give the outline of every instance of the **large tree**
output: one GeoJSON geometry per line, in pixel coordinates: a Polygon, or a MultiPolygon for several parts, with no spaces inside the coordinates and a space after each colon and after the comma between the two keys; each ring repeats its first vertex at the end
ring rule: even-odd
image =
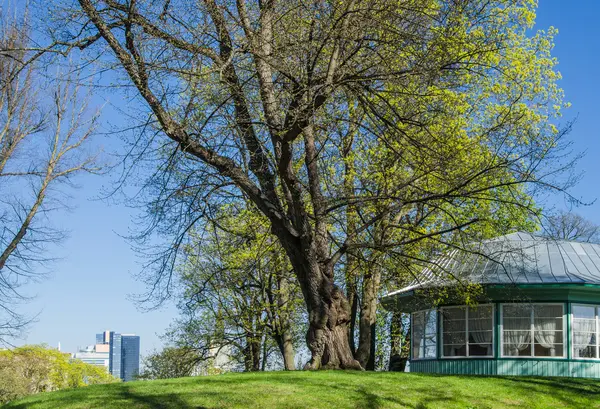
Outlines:
{"type": "Polygon", "coordinates": [[[92,59],[107,46],[111,56],[99,60],[120,72],[152,114],[136,144],[138,158],[149,161],[157,151],[167,161],[152,178],[161,183],[149,205],[154,226],[166,226],[176,238],[155,271],[152,283],[169,283],[174,258],[190,226],[209,216],[216,204],[248,199],[264,215],[292,265],[306,305],[309,326],[306,338],[312,356],[305,368],[361,368],[348,342],[349,302],[335,277],[341,264],[358,256],[356,250],[377,247],[376,252],[413,260],[410,244],[429,241],[432,255],[437,245],[457,246],[481,236],[467,228],[483,221],[478,212],[466,211],[480,206],[496,212],[537,212],[529,196],[533,186],[561,189],[570,181],[556,182],[556,171],[566,166],[553,155],[564,133],[551,124],[563,105],[554,60],[550,54],[554,31],[531,33],[535,15],[534,0],[467,0],[463,1],[413,0],[289,1],[79,0],[79,8],[68,8],[49,50],[64,52],[76,48],[90,50],[92,59]],[[186,177],[171,179],[173,172],[186,177]]]}
{"type": "Polygon", "coordinates": [[[10,6],[7,10],[0,8],[0,341],[5,341],[19,332],[30,320],[20,314],[15,305],[26,299],[20,288],[27,282],[41,277],[40,268],[51,259],[44,250],[48,244],[58,242],[64,236],[59,229],[53,228],[50,218],[51,212],[64,206],[63,200],[67,192],[64,188],[79,173],[98,171],[96,159],[87,149],[88,139],[95,129],[96,115],[88,115],[88,99],[81,97],[75,76],[71,75],[66,67],[58,82],[49,80],[42,69],[58,69],[53,65],[42,66],[39,60],[31,59],[27,50],[32,45],[27,12],[19,18],[12,18],[10,6]]]}

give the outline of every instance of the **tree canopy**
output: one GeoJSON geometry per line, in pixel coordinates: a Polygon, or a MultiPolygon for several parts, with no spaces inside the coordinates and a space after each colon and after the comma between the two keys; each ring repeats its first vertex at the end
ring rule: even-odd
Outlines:
{"type": "Polygon", "coordinates": [[[71,360],[70,355],[41,345],[28,345],[9,350],[0,350],[0,403],[4,403],[27,395],[69,388],[76,388],[94,384],[112,383],[121,381],[108,373],[106,369],[91,365],[78,360],[71,360]]]}
{"type": "MultiPolygon", "coordinates": [[[[60,26],[46,50],[64,53],[80,48],[91,59],[120,74],[122,86],[133,90],[149,113],[128,157],[135,164],[157,161],[157,170],[145,185],[150,230],[171,237],[172,243],[156,260],[148,279],[155,293],[171,283],[171,274],[192,231],[233,203],[248,203],[262,214],[287,257],[304,300],[308,318],[307,344],[312,356],[305,368],[362,368],[366,359],[355,359],[346,327],[352,320],[352,306],[341,286],[350,273],[342,268],[364,259],[383,266],[383,259],[405,266],[423,265],[435,252],[517,227],[535,226],[539,210],[533,199],[537,188],[563,191],[573,182],[568,173],[571,157],[565,155],[563,138],[569,127],[556,127],[564,105],[555,59],[551,54],[556,29],[533,31],[536,4],[535,0],[471,0],[451,2],[437,0],[265,1],[219,1],[78,0],[78,6],[65,3],[60,26]]],[[[360,280],[371,279],[365,299],[376,300],[380,279],[364,269],[354,269],[360,280]]],[[[373,320],[372,312],[362,311],[367,324],[373,320]]]]}

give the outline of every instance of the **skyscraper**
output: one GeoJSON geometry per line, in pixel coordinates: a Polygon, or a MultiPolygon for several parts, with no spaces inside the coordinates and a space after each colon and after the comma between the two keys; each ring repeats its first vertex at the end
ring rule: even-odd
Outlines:
{"type": "MultiPolygon", "coordinates": [[[[104,334],[104,339],[108,341],[109,363],[109,373],[114,376],[126,381],[135,380],[139,372],[140,337],[133,334],[122,334],[111,331],[104,334]]],[[[100,340],[100,334],[97,334],[97,341],[100,340]]],[[[95,345],[97,347],[102,345],[95,345]]]]}
{"type": "Polygon", "coordinates": [[[122,339],[121,334],[111,331],[109,335],[109,373],[114,376],[122,379],[121,364],[122,366],[122,339]]]}
{"type": "Polygon", "coordinates": [[[140,340],[140,337],[135,335],[123,334],[121,340],[122,340],[121,359],[121,378],[124,381],[130,381],[135,379],[139,373],[140,340]]]}

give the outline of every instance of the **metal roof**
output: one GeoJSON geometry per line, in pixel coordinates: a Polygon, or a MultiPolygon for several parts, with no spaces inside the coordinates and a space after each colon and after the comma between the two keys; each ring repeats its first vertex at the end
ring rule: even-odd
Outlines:
{"type": "Polygon", "coordinates": [[[431,265],[423,269],[419,277],[409,286],[389,294],[385,297],[406,292],[418,288],[446,285],[450,285],[458,281],[481,284],[544,284],[549,283],[574,284],[600,284],[600,244],[585,243],[572,241],[551,239],[527,233],[517,232],[469,246],[469,250],[454,250],[433,261],[431,265]]]}

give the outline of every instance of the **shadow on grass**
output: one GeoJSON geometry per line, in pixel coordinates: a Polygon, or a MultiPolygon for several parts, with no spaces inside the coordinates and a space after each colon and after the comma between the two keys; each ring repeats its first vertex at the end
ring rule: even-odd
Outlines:
{"type": "MultiPolygon", "coordinates": [[[[590,408],[590,402],[600,402],[600,380],[589,378],[555,377],[514,376],[456,375],[434,374],[422,374],[429,377],[442,379],[448,377],[453,378],[468,379],[480,382],[486,379],[494,379],[500,381],[499,386],[503,386],[508,388],[514,392],[514,396],[548,396],[559,402],[565,407],[572,408],[590,408]]],[[[494,402],[507,402],[505,401],[493,399],[488,396],[485,402],[493,407],[494,402]]],[[[600,408],[600,403],[598,405],[593,408],[600,408]]],[[[483,407],[487,407],[485,403],[483,407]]],[[[421,374],[414,374],[420,376],[421,374]]]]}
{"type": "Polygon", "coordinates": [[[82,402],[86,402],[85,409],[121,408],[152,409],[209,409],[205,406],[199,405],[191,405],[184,397],[192,395],[190,393],[150,394],[145,391],[136,392],[135,389],[126,385],[122,385],[117,389],[113,389],[109,392],[100,390],[93,392],[82,388],[81,392],[88,392],[86,393],[69,393],[51,394],[41,401],[32,403],[26,402],[7,405],[11,409],[61,408],[66,408],[79,407],[82,402]]]}
{"type": "Polygon", "coordinates": [[[545,378],[521,376],[522,377],[499,377],[493,378],[506,380],[512,387],[518,389],[526,393],[547,394],[560,401],[567,407],[583,407],[581,402],[576,401],[573,397],[580,397],[590,402],[600,400],[600,381],[589,379],[565,378],[557,378],[551,377],[545,378]]]}
{"type": "Polygon", "coordinates": [[[176,393],[162,395],[152,394],[153,395],[143,394],[133,392],[131,388],[125,387],[121,391],[121,397],[133,403],[142,404],[142,407],[149,409],[209,409],[205,406],[197,406],[191,405],[182,399],[180,394],[174,394],[176,393]]]}
{"type": "MultiPolygon", "coordinates": [[[[373,408],[384,408],[388,404],[394,403],[406,408],[423,409],[431,407],[442,407],[463,402],[469,402],[468,407],[479,408],[493,408],[499,406],[527,404],[519,400],[523,397],[546,396],[551,398],[562,407],[575,408],[600,408],[600,380],[585,378],[517,376],[484,376],[462,375],[428,374],[413,373],[398,376],[399,382],[410,383],[412,377],[417,378],[427,378],[429,385],[425,387],[418,385],[408,388],[413,396],[403,399],[402,394],[391,396],[368,386],[354,390],[361,395],[361,403],[356,407],[373,408]],[[475,384],[492,378],[500,382],[495,386],[507,388],[515,394],[501,394],[497,396],[490,394],[478,396],[474,396],[467,391],[457,390],[453,380],[457,378],[467,380],[472,380],[475,384]],[[593,402],[598,402],[597,406],[589,406],[593,402]],[[511,396],[515,396],[515,401],[511,403],[511,396]],[[420,398],[414,399],[415,395],[420,398]]],[[[350,390],[352,384],[341,384],[337,386],[350,390]]],[[[346,372],[351,376],[361,376],[360,372],[346,372]]],[[[396,374],[383,375],[395,377],[396,374]]]]}

